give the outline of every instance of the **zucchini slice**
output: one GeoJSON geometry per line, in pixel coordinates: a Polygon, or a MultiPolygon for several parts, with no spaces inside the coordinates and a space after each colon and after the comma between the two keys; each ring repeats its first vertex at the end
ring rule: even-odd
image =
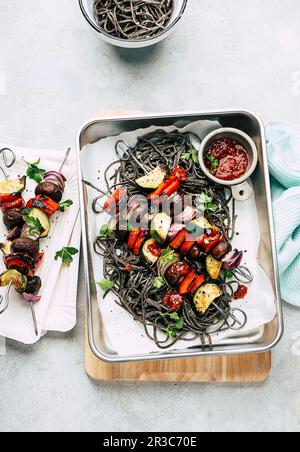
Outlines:
{"type": "Polygon", "coordinates": [[[16,270],[8,270],[0,275],[0,287],[4,287],[10,285],[8,284],[12,281],[13,285],[18,292],[24,292],[26,288],[27,282],[27,277],[16,270]]]}
{"type": "Polygon", "coordinates": [[[3,195],[10,195],[22,193],[25,190],[26,186],[26,176],[23,177],[18,179],[10,179],[3,181],[0,182],[0,194],[3,195]]]}
{"type": "Polygon", "coordinates": [[[165,213],[160,213],[156,215],[155,216],[151,225],[151,234],[152,238],[156,240],[160,243],[164,243],[166,241],[172,222],[172,220],[170,216],[165,213]]]}
{"type": "Polygon", "coordinates": [[[30,213],[29,216],[32,217],[37,218],[40,222],[44,230],[40,237],[42,238],[46,238],[48,236],[50,229],[50,223],[49,218],[45,212],[38,208],[33,208],[30,213]]]}
{"type": "Polygon", "coordinates": [[[164,180],[166,176],[166,172],[160,167],[158,165],[158,167],[146,175],[136,180],[136,184],[143,188],[148,189],[157,189],[161,184],[164,180]]]}
{"type": "Polygon", "coordinates": [[[206,259],[206,268],[209,275],[213,280],[217,280],[219,278],[222,268],[223,263],[217,260],[211,255],[209,255],[206,259]]]}
{"type": "Polygon", "coordinates": [[[196,308],[199,312],[200,314],[204,315],[207,310],[214,301],[215,300],[221,296],[223,292],[222,291],[217,285],[213,284],[205,284],[199,288],[194,297],[194,303],[196,308]]]}
{"type": "Polygon", "coordinates": [[[152,266],[157,262],[160,256],[158,255],[156,254],[159,254],[152,251],[156,249],[154,248],[159,248],[159,246],[158,242],[154,239],[150,239],[146,241],[142,249],[142,254],[146,262],[152,266]],[[150,248],[153,247],[153,250],[150,248]]]}
{"type": "Polygon", "coordinates": [[[2,243],[0,244],[0,248],[4,255],[10,255],[11,253],[11,246],[12,242],[8,241],[4,243],[2,243]]]}

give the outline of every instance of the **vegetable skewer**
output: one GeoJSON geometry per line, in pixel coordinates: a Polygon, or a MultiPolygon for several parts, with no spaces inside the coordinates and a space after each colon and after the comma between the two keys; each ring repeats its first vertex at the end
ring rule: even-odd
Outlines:
{"type": "MultiPolygon", "coordinates": [[[[44,176],[35,191],[36,197],[28,202],[25,209],[19,211],[9,209],[4,221],[7,226],[15,226],[14,231],[10,230],[8,236],[13,239],[12,243],[8,243],[1,247],[5,254],[4,261],[7,267],[7,271],[0,276],[0,284],[8,286],[5,296],[5,304],[0,313],[1,314],[9,307],[9,296],[12,284],[19,293],[23,293],[24,300],[30,304],[35,332],[38,337],[38,326],[34,307],[34,303],[40,301],[40,297],[36,293],[40,290],[42,282],[39,277],[34,276],[34,272],[40,265],[44,254],[39,252],[39,239],[47,236],[50,229],[49,217],[59,210],[60,206],[53,198],[57,200],[61,200],[64,191],[66,179],[61,173],[71,149],[68,149],[61,166],[59,172],[51,172],[45,173],[42,169],[44,176]],[[18,222],[18,226],[22,226],[21,230],[17,227],[16,222],[18,222]]],[[[13,190],[16,182],[6,180],[7,184],[6,186],[13,190]]],[[[72,201],[64,202],[62,210],[71,205],[72,201]]],[[[3,195],[5,200],[6,193],[0,195],[3,209],[3,195]]],[[[23,191],[25,188],[26,178],[23,178],[24,183],[23,191]]],[[[22,208],[25,204],[22,198],[22,208]]]]}

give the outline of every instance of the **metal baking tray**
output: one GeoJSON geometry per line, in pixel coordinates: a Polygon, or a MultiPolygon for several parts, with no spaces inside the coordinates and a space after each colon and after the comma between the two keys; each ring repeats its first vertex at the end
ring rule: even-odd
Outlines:
{"type": "Polygon", "coordinates": [[[266,352],[274,348],[280,340],[283,334],[282,306],[279,288],[276,252],[267,156],[265,132],[262,120],[252,112],[238,110],[231,111],[201,112],[154,114],[136,114],[119,117],[99,117],[91,120],[84,124],[78,134],[76,143],[77,151],[83,242],[83,250],[86,288],[88,323],[88,338],[91,349],[98,358],[106,362],[115,363],[195,357],[246,354],[266,352]],[[176,351],[159,351],[146,355],[120,356],[113,350],[109,346],[105,336],[101,315],[98,305],[91,259],[92,250],[89,245],[88,230],[88,219],[86,207],[90,201],[85,187],[82,182],[81,160],[89,158],[88,152],[85,152],[85,147],[110,136],[117,136],[122,133],[152,126],[162,127],[167,126],[185,127],[190,123],[199,120],[216,120],[224,127],[231,127],[240,129],[252,137],[257,146],[259,154],[259,164],[252,179],[254,184],[256,200],[261,232],[261,244],[258,259],[260,264],[267,274],[273,286],[276,300],[277,315],[271,323],[261,328],[261,333],[254,339],[249,336],[249,343],[244,343],[240,345],[216,345],[213,350],[191,349],[176,351]]]}

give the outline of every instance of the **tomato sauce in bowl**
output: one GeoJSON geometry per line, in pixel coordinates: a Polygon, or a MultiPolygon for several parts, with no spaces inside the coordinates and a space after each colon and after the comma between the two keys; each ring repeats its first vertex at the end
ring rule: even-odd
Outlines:
{"type": "Polygon", "coordinates": [[[205,156],[205,165],[211,174],[218,179],[226,181],[233,181],[242,177],[246,174],[250,167],[250,157],[248,152],[242,144],[236,140],[231,138],[223,138],[217,140],[210,145],[205,156]]]}

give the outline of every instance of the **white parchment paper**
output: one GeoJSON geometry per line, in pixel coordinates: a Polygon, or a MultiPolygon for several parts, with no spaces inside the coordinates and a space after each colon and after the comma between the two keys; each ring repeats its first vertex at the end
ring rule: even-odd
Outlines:
{"type": "MultiPolygon", "coordinates": [[[[81,228],[79,216],[79,204],[76,160],[74,150],[67,159],[63,171],[67,179],[63,200],[73,199],[74,205],[64,213],[58,213],[52,217],[50,234],[47,238],[40,241],[40,249],[45,252],[44,262],[36,274],[42,278],[43,286],[40,292],[41,300],[35,307],[39,333],[38,338],[34,332],[30,307],[16,291],[11,289],[10,304],[6,312],[0,316],[0,335],[27,344],[32,344],[36,342],[49,330],[65,332],[70,330],[76,325],[76,304],[79,258],[79,253],[75,258],[71,267],[66,267],[59,261],[54,260],[55,253],[65,246],[73,246],[80,249],[81,228]]],[[[47,170],[59,170],[65,155],[65,151],[43,150],[34,150],[1,144],[0,148],[7,147],[13,149],[17,156],[17,160],[14,166],[6,171],[11,178],[25,174],[27,167],[23,160],[24,157],[27,161],[33,162],[41,157],[41,167],[47,170]]],[[[34,196],[35,182],[27,179],[27,188],[23,195],[25,202],[34,196]]],[[[7,230],[1,219],[0,224],[0,242],[5,241],[7,230]]],[[[0,255],[0,272],[6,271],[3,261],[0,255]]],[[[1,294],[4,296],[6,288],[0,288],[1,294]]]]}
{"type": "MultiPolygon", "coordinates": [[[[249,293],[245,300],[235,302],[235,307],[243,309],[248,317],[248,322],[245,328],[238,332],[229,331],[213,334],[213,344],[235,344],[248,343],[250,337],[252,342],[259,339],[264,325],[272,321],[276,314],[275,297],[271,283],[257,261],[257,256],[260,243],[260,233],[254,195],[249,201],[236,203],[236,211],[238,216],[237,229],[238,233],[233,242],[233,246],[241,250],[246,250],[243,264],[250,268],[254,275],[254,281],[249,287],[249,293]]],[[[115,297],[111,294],[103,301],[103,292],[97,286],[99,307],[105,327],[107,337],[113,349],[120,355],[125,356],[157,352],[158,348],[145,334],[143,326],[134,321],[128,313],[115,303],[115,297]]],[[[156,126],[133,132],[121,134],[117,137],[110,137],[92,145],[87,146],[82,153],[86,152],[88,156],[82,157],[82,166],[84,178],[105,190],[105,184],[103,178],[103,172],[108,165],[117,159],[114,150],[116,141],[120,139],[125,141],[133,147],[136,143],[137,137],[155,130],[156,126]]],[[[91,208],[91,201],[97,194],[94,190],[89,188],[88,224],[89,230],[90,246],[99,233],[101,225],[107,223],[108,218],[105,214],[95,215],[91,208]]],[[[180,132],[193,132],[203,139],[210,132],[221,127],[218,122],[208,121],[198,121],[187,126],[180,132]]],[[[93,253],[93,268],[96,282],[103,279],[103,265],[102,258],[93,253]]],[[[191,342],[178,341],[172,350],[184,350],[188,347],[199,346],[199,339],[191,342]]],[[[165,130],[169,132],[176,130],[176,127],[166,127],[165,130]]]]}

